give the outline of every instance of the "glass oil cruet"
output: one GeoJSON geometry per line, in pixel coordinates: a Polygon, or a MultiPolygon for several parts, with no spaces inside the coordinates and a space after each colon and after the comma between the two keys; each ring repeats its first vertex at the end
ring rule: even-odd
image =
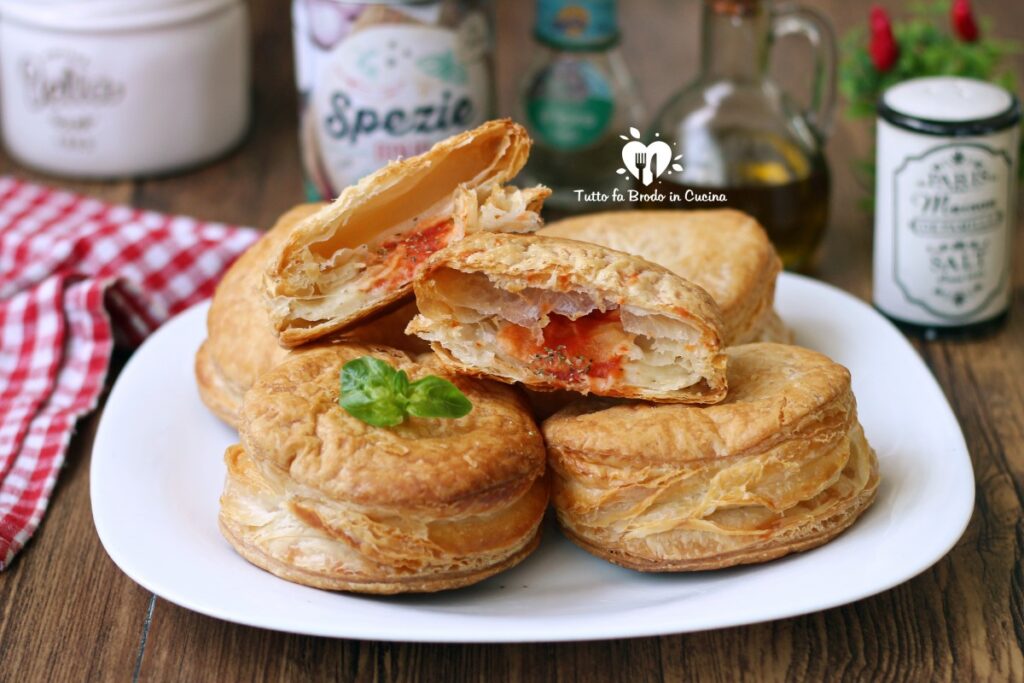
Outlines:
{"type": "Polygon", "coordinates": [[[703,0],[701,70],[697,79],[669,100],[652,123],[650,139],[666,140],[681,157],[682,171],[661,176],[662,194],[677,193],[680,208],[732,207],[754,215],[766,229],[788,269],[808,268],[827,225],[830,184],[829,170],[823,153],[835,106],[836,47],[832,30],[826,18],[808,9],[790,5],[774,7],[770,0],[703,0]],[[815,54],[810,110],[802,111],[767,75],[773,40],[794,34],[807,38],[815,54]]]}

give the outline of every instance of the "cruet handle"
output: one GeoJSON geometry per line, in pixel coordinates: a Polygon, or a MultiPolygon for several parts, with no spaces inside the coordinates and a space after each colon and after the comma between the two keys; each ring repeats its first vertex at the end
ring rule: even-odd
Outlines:
{"type": "Polygon", "coordinates": [[[772,19],[772,35],[775,40],[785,36],[798,35],[806,38],[812,48],[815,58],[810,107],[804,116],[821,138],[827,138],[831,131],[836,104],[837,52],[835,36],[830,22],[824,15],[814,10],[794,4],[785,4],[774,8],[772,19]]]}

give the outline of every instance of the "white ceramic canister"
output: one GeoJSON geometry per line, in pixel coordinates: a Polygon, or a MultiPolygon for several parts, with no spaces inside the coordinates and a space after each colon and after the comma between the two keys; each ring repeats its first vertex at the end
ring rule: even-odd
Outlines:
{"type": "Polygon", "coordinates": [[[348,186],[394,159],[420,154],[441,140],[491,119],[494,97],[491,29],[485,2],[478,0],[292,0],[297,85],[300,97],[300,142],[308,196],[312,199],[331,199],[348,186]]]}
{"type": "Polygon", "coordinates": [[[996,85],[971,79],[948,77],[929,77],[902,82],[886,90],[880,103],[877,130],[877,170],[874,260],[874,302],[881,311],[897,321],[933,330],[970,329],[1003,319],[1009,307],[1012,277],[1012,238],[1017,226],[1018,158],[1020,103],[1014,95],[996,85]]]}
{"type": "Polygon", "coordinates": [[[0,92],[4,143],[12,156],[26,165],[54,174],[90,178],[106,178],[157,174],[188,167],[220,155],[239,142],[247,129],[250,114],[248,10],[241,0],[0,0],[0,92]]]}

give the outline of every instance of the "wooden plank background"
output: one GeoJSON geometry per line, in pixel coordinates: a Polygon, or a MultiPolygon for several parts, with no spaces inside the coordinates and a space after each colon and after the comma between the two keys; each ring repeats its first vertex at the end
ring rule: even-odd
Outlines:
{"type": "MultiPolygon", "coordinates": [[[[589,643],[517,645],[421,645],[332,640],[289,635],[232,625],[192,613],[151,595],[119,572],[101,548],[92,523],[88,490],[90,449],[101,410],[81,421],[49,512],[37,536],[0,578],[0,681],[149,680],[229,681],[314,679],[423,681],[504,680],[598,681],[851,679],[856,680],[1024,680],[1024,513],[1024,261],[1018,239],[1015,301],[1008,326],[995,337],[965,343],[935,342],[916,345],[948,395],[967,435],[977,479],[977,507],[969,529],[953,551],[933,568],[894,590],[841,608],[778,622],[689,635],[589,643]]],[[[255,122],[246,143],[222,160],[185,175],[155,180],[103,184],[66,182],[37,176],[0,157],[0,171],[62,185],[115,202],[258,226],[269,226],[280,212],[302,199],[287,1],[253,1],[255,122]]],[[[625,55],[651,111],[696,74],[698,0],[630,0],[620,2],[625,55]]],[[[871,218],[857,206],[862,193],[849,170],[849,160],[871,146],[869,125],[841,120],[828,149],[835,184],[831,224],[818,276],[866,298],[870,295],[871,218]]],[[[511,112],[521,75],[534,50],[527,49],[534,6],[530,0],[498,0],[496,11],[499,34],[498,72],[501,109],[511,112]]],[[[980,0],[974,4],[992,16],[1003,37],[1024,38],[1024,3],[980,0]]],[[[817,0],[806,3],[828,12],[840,31],[866,18],[868,2],[817,0]]],[[[786,83],[801,86],[800,44],[781,46],[786,83]]],[[[903,2],[882,2],[897,11],[903,2]]],[[[114,375],[126,358],[117,356],[114,375]]]]}

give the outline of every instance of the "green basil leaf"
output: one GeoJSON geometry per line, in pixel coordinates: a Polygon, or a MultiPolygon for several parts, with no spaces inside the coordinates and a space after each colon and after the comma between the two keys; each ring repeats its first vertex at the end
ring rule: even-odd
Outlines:
{"type": "Polygon", "coordinates": [[[472,409],[472,403],[456,386],[449,381],[433,375],[422,378],[412,383],[410,387],[407,409],[408,414],[418,417],[435,418],[459,418],[468,414],[472,409]]]}
{"type": "Polygon", "coordinates": [[[391,365],[384,361],[371,356],[364,356],[345,363],[342,370],[343,392],[347,386],[354,388],[358,386],[371,384],[378,385],[387,385],[391,383],[397,372],[391,365]]]}
{"type": "Polygon", "coordinates": [[[365,356],[346,363],[341,370],[339,404],[352,416],[374,426],[389,427],[402,423],[406,416],[408,377],[402,372],[397,371],[384,361],[369,356],[365,356]]]}
{"type": "Polygon", "coordinates": [[[410,387],[410,382],[407,373],[403,370],[394,371],[391,383],[392,389],[396,394],[407,397],[409,395],[410,387]]]}
{"type": "Polygon", "coordinates": [[[339,404],[351,415],[369,424],[380,427],[392,427],[402,423],[409,416],[428,418],[456,418],[464,416],[472,410],[472,403],[453,383],[436,376],[428,376],[411,383],[405,371],[397,370],[384,361],[370,356],[365,356],[345,363],[340,374],[340,391],[339,404]]]}

